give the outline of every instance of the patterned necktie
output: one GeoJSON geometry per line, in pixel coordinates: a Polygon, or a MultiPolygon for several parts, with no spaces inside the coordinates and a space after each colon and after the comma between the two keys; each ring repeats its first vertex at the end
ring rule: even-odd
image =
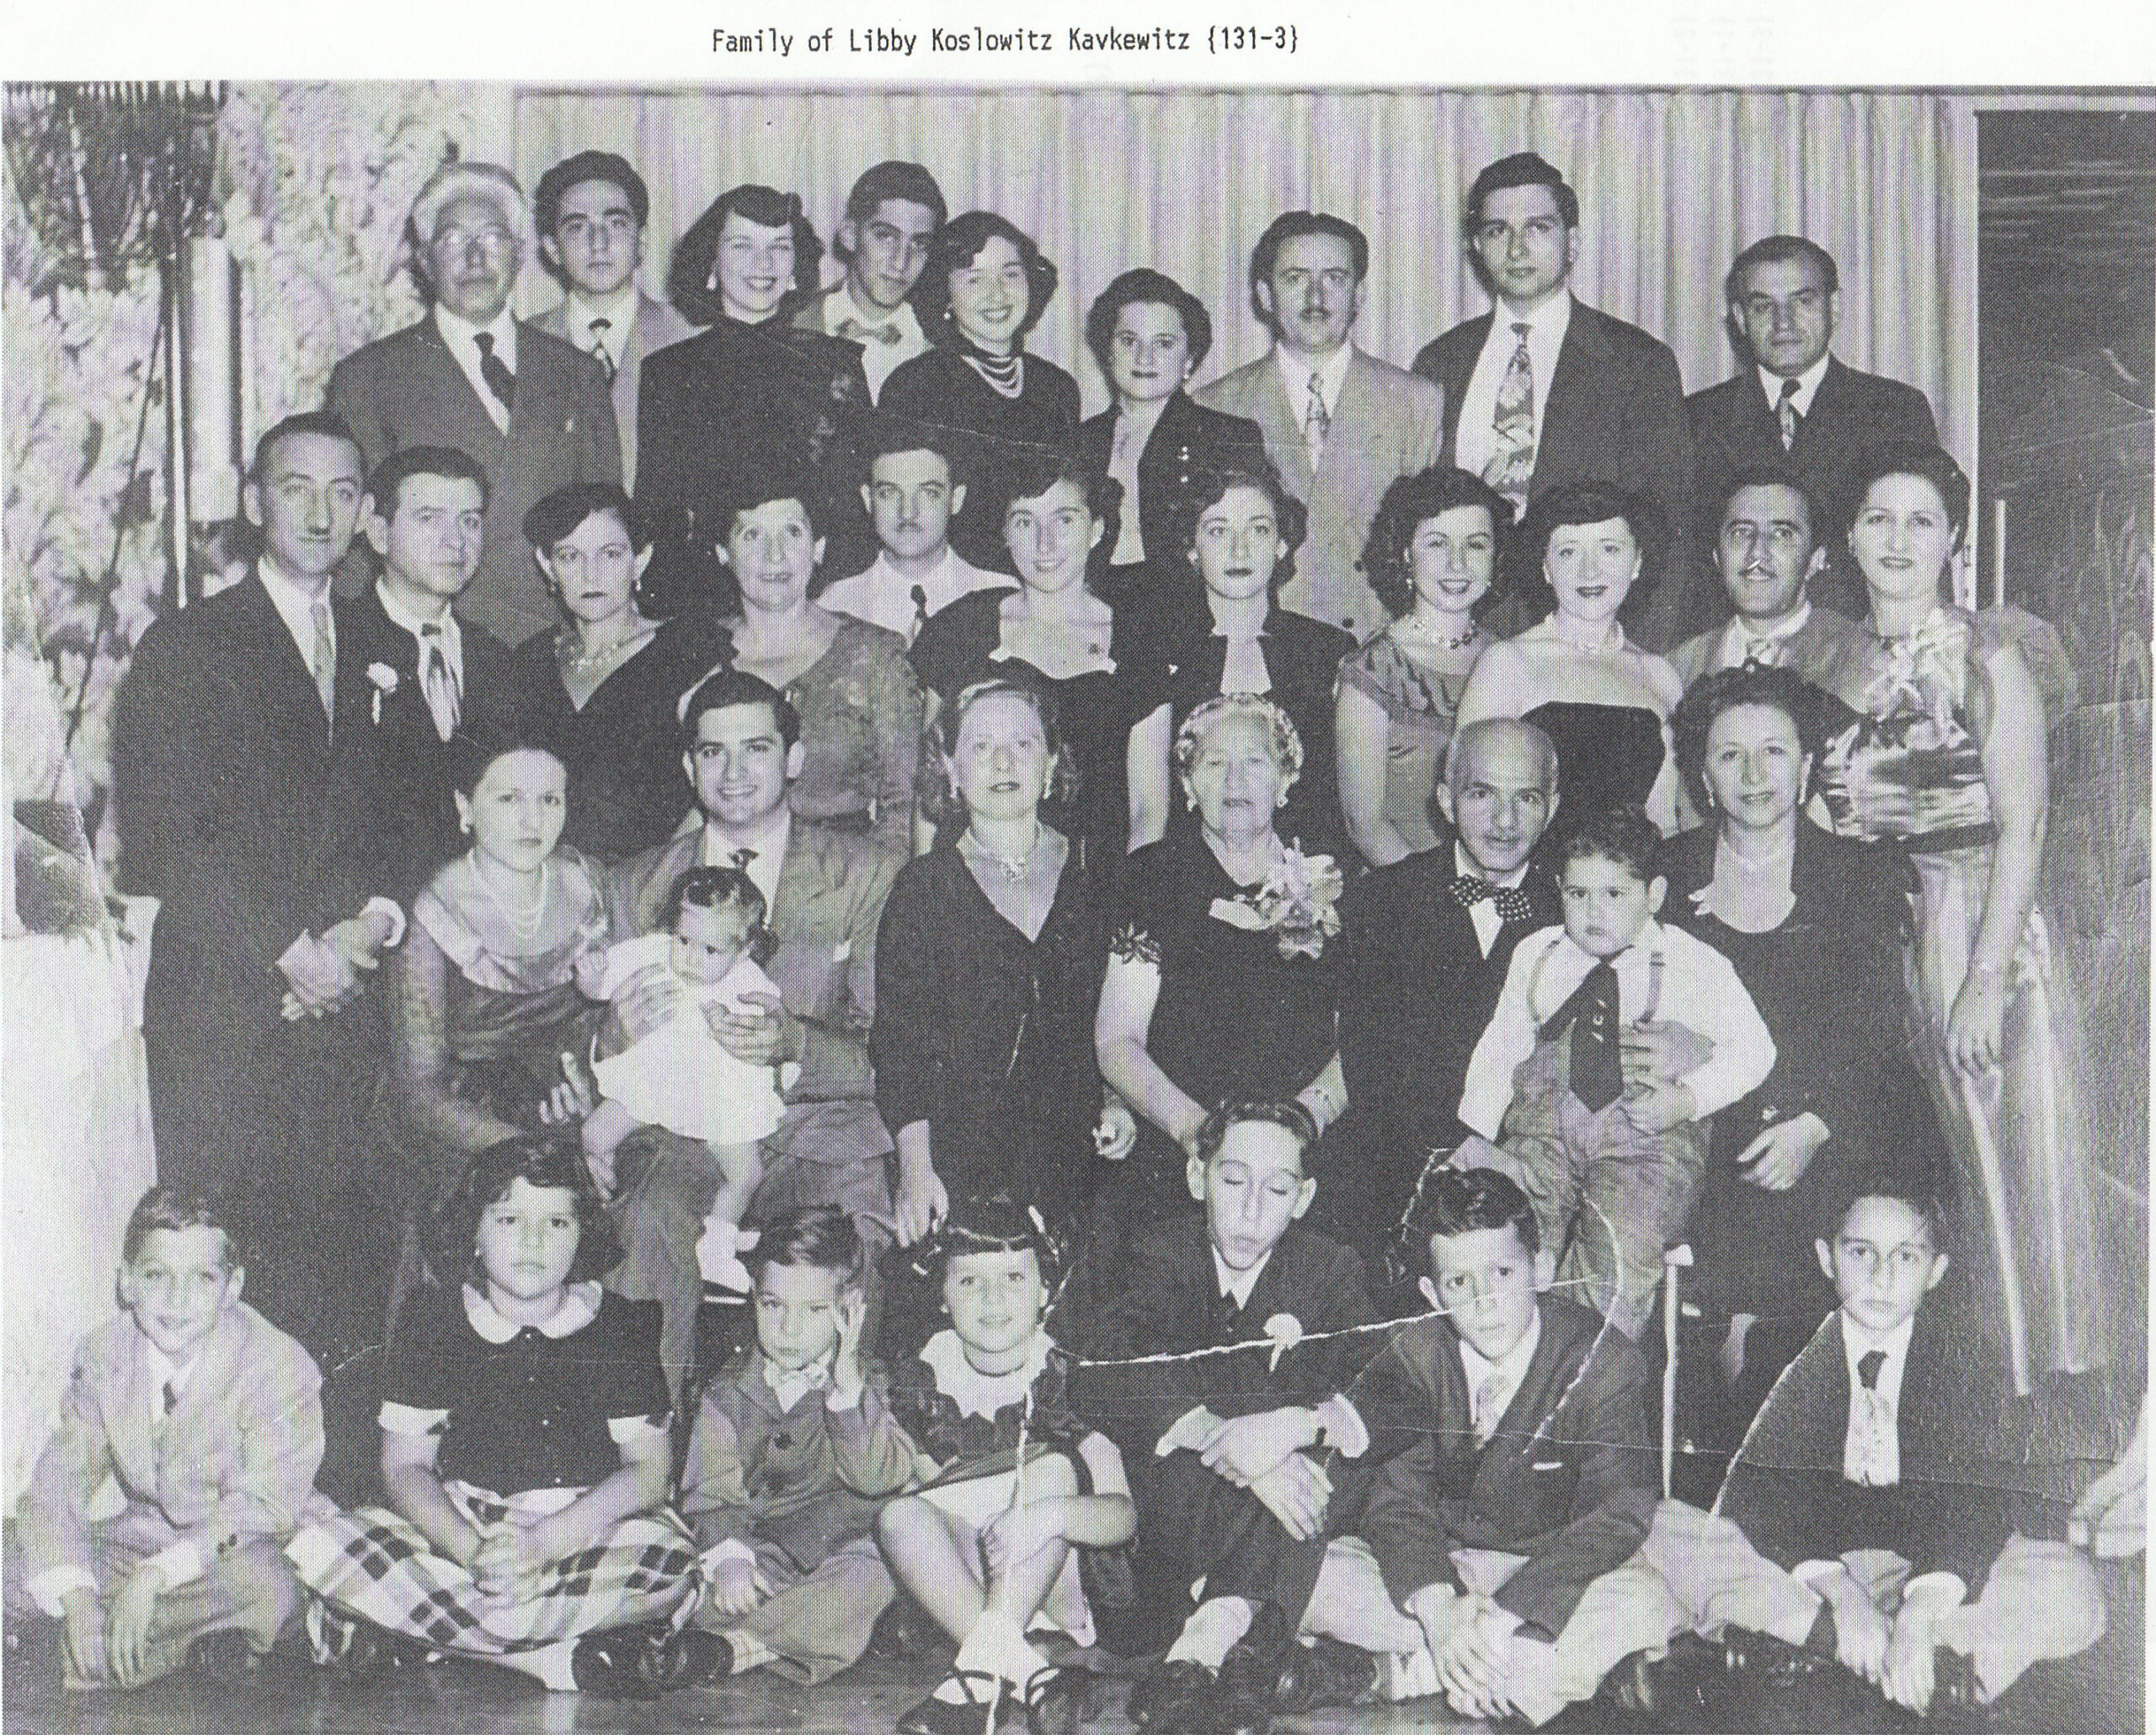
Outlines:
{"type": "Polygon", "coordinates": [[[1501,1400],[1505,1391],[1505,1380],[1501,1372],[1493,1369],[1478,1385],[1473,1396],[1473,1428],[1478,1447],[1486,1446],[1493,1437],[1502,1412],[1501,1400]]]}
{"type": "Polygon", "coordinates": [[[1331,418],[1326,405],[1321,382],[1318,373],[1313,371],[1309,378],[1310,387],[1304,423],[1304,430],[1313,472],[1319,467],[1329,432],[1331,418]]]}
{"type": "Polygon", "coordinates": [[[910,596],[915,610],[909,632],[909,638],[918,632],[929,618],[929,611],[925,588],[920,583],[910,586],[910,596]]]}
{"type": "Polygon", "coordinates": [[[1524,504],[1534,458],[1535,405],[1534,370],[1527,339],[1532,326],[1522,320],[1513,323],[1518,343],[1497,391],[1492,423],[1502,464],[1499,472],[1488,478],[1497,490],[1514,498],[1516,505],[1524,504]]]}
{"type": "Polygon", "coordinates": [[[1471,910],[1476,904],[1486,899],[1492,900],[1501,923],[1528,922],[1533,917],[1532,903],[1526,893],[1519,887],[1499,887],[1476,876],[1461,874],[1453,883],[1450,894],[1463,908],[1471,910]]]}
{"type": "Polygon", "coordinates": [[[1782,384],[1776,412],[1780,431],[1781,443],[1785,451],[1792,447],[1799,424],[1802,419],[1796,402],[1800,388],[1800,382],[1796,379],[1785,379],[1782,384]]]}
{"type": "Polygon", "coordinates": [[[616,376],[616,365],[608,344],[606,334],[611,331],[611,321],[603,316],[592,318],[588,327],[592,337],[591,354],[601,363],[611,387],[616,376]]]}
{"type": "Polygon", "coordinates": [[[491,333],[482,332],[476,334],[474,340],[481,355],[481,376],[504,410],[513,408],[515,380],[510,369],[494,351],[494,338],[491,333]]]}
{"type": "Polygon", "coordinates": [[[313,640],[311,674],[326,717],[334,718],[335,654],[334,619],[327,596],[314,598],[311,606],[313,640]]]}
{"type": "Polygon", "coordinates": [[[1610,960],[1598,959],[1574,992],[1543,1027],[1545,1037],[1554,1037],[1569,1022],[1568,1076],[1571,1090],[1591,1112],[1599,1111],[1618,1098],[1623,1086],[1619,1037],[1619,995],[1617,974],[1610,960]]]}
{"type": "Polygon", "coordinates": [[[423,690],[439,739],[446,743],[461,721],[461,699],[455,675],[449,665],[442,631],[438,624],[429,623],[421,628],[424,655],[422,674],[423,690]]]}
{"type": "Polygon", "coordinates": [[[1852,1396],[1855,1408],[1850,1457],[1854,1461],[1844,1466],[1851,1479],[1875,1487],[1890,1486],[1898,1480],[1897,1453],[1893,1450],[1894,1421],[1886,1399],[1877,1389],[1877,1381],[1886,1357],[1884,1351],[1874,1349],[1860,1357],[1857,1365],[1860,1389],[1852,1396]]]}

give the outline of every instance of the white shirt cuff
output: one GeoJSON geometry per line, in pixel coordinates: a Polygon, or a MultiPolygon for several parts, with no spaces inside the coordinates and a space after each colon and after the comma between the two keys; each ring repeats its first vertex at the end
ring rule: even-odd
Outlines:
{"type": "Polygon", "coordinates": [[[1903,1588],[1903,1608],[1914,1602],[1928,1604],[1934,1614],[1942,1614],[1961,1604],[1967,1599],[1967,1585],[1958,1574],[1940,1569],[1911,1578],[1903,1588]]]}
{"type": "Polygon", "coordinates": [[[1213,1426],[1215,1418],[1205,1406],[1200,1405],[1184,1413],[1159,1439],[1155,1449],[1155,1456],[1165,1457],[1179,1449],[1197,1449],[1213,1426]]]}
{"type": "Polygon", "coordinates": [[[1838,1559],[1828,1560],[1812,1560],[1801,1562],[1792,1569],[1790,1576],[1801,1583],[1817,1591],[1820,1582],[1844,1570],[1842,1562],[1838,1559]]]}
{"type": "Polygon", "coordinates": [[[385,1400],[379,1407],[377,1425],[385,1432],[410,1438],[423,1437],[436,1432],[446,1423],[450,1412],[446,1409],[422,1409],[385,1400]]]}
{"type": "Polygon", "coordinates": [[[606,1423],[610,1437],[617,1445],[665,1436],[667,1430],[664,1425],[648,1416],[610,1417],[606,1423]]]}
{"type": "Polygon", "coordinates": [[[777,1070],[779,1090],[782,1095],[788,1094],[795,1088],[802,1072],[802,1063],[797,1060],[781,1062],[777,1070]]]}
{"type": "Polygon", "coordinates": [[[400,906],[394,901],[386,897],[377,896],[368,900],[362,910],[362,915],[381,912],[390,922],[390,932],[384,942],[384,949],[392,949],[400,945],[406,932],[406,918],[400,906]]]}
{"type": "Polygon", "coordinates": [[[702,1558],[707,1569],[714,1569],[729,1561],[737,1559],[754,1563],[756,1559],[755,1551],[750,1545],[738,1538],[728,1538],[704,1551],[702,1558]]]}
{"type": "Polygon", "coordinates": [[[94,1577],[82,1567],[71,1564],[52,1567],[30,1579],[24,1588],[42,1611],[56,1620],[65,1616],[65,1599],[75,1590],[86,1588],[96,1593],[98,1587],[94,1577]]]}
{"type": "Polygon", "coordinates": [[[1371,1441],[1366,1428],[1353,1405],[1342,1393],[1335,1393],[1314,1410],[1327,1444],[1349,1460],[1359,1458],[1368,1449],[1371,1441]]]}
{"type": "Polygon", "coordinates": [[[177,1588],[201,1577],[204,1569],[200,1551],[192,1539],[183,1538],[150,1558],[146,1564],[158,1570],[167,1591],[177,1588]]]}

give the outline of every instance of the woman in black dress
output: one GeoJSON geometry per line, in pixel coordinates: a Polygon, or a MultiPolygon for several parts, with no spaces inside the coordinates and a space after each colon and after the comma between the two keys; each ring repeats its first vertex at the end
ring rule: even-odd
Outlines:
{"type": "Polygon", "coordinates": [[[1186,559],[1202,585],[1203,608],[1178,595],[1166,595],[1130,635],[1134,665],[1128,677],[1132,718],[1126,753],[1132,847],[1189,831],[1189,808],[1174,799],[1170,750],[1177,732],[1200,704],[1228,692],[1265,694],[1286,714],[1304,750],[1304,760],[1276,822],[1279,834],[1309,852],[1342,856],[1347,839],[1338,805],[1333,728],[1336,685],[1341,662],[1358,648],[1350,634],[1278,606],[1278,593],[1294,574],[1294,553],[1303,540],[1307,516],[1268,462],[1200,474],[1189,495],[1186,559]]]}
{"type": "Polygon", "coordinates": [[[1275,831],[1276,813],[1310,761],[1288,713],[1267,698],[1218,695],[1196,708],[1178,731],[1172,752],[1179,784],[1197,814],[1194,826],[1134,855],[1129,864],[1094,1029],[1101,1074],[1136,1117],[1137,1147],[1097,1188],[1092,1252],[1111,1291],[1123,1272],[1128,1244],[1147,1222],[1192,1204],[1184,1175],[1203,1115],[1225,1097],[1298,1097],[1322,1131],[1346,1106],[1336,1034],[1339,874],[1289,848],[1275,831]]]}
{"type": "MultiPolygon", "coordinates": [[[[1091,589],[1099,551],[1114,536],[1118,507],[1113,485],[1069,453],[1047,453],[1004,472],[1002,497],[991,506],[1004,529],[1008,565],[1020,575],[1017,587],[977,590],[943,607],[923,626],[910,651],[930,725],[963,687],[991,674],[1013,672],[1033,676],[1054,698],[1059,720],[1068,777],[1044,799],[1043,815],[1069,841],[1097,885],[1113,884],[1125,851],[1124,747],[1129,715],[1120,667],[1129,630],[1126,614],[1113,609],[1091,589]]],[[[917,835],[924,848],[934,826],[924,819],[917,835]]]]}
{"type": "Polygon", "coordinates": [[[556,633],[527,640],[518,650],[519,699],[530,707],[531,725],[556,750],[568,771],[569,807],[562,841],[588,856],[608,862],[628,858],[670,836],[689,809],[691,790],[681,768],[676,707],[690,689],[731,658],[731,640],[723,627],[700,609],[655,622],[637,604],[637,586],[652,557],[648,539],[639,535],[626,494],[611,483],[579,483],[554,491],[531,507],[521,526],[563,622],[556,633]]]}
{"type": "Polygon", "coordinates": [[[1213,325],[1201,301],[1156,270],[1141,268],[1124,272],[1113,281],[1087,311],[1086,343],[1114,396],[1112,406],[1081,424],[1079,451],[1091,467],[1120,484],[1124,505],[1120,526],[1099,582],[1102,593],[1114,606],[1144,604],[1161,590],[1179,591],[1193,606],[1198,599],[1187,563],[1188,498],[1199,473],[1252,465],[1264,459],[1263,435],[1256,422],[1198,406],[1184,388],[1212,347],[1213,325]]]}
{"type": "Polygon", "coordinates": [[[941,427],[962,440],[963,465],[974,484],[950,526],[950,542],[963,558],[979,567],[1011,571],[992,480],[1001,467],[1073,446],[1079,424],[1080,390],[1070,373],[1024,350],[1024,337],[1041,319],[1058,281],[1058,272],[1032,239],[1001,216],[978,210],[957,217],[938,232],[913,296],[921,326],[937,347],[899,366],[885,383],[878,407],[884,414],[941,427]]]}
{"type": "Polygon", "coordinates": [[[931,734],[937,751],[929,803],[939,818],[936,846],[901,869],[885,904],[877,938],[877,1017],[870,1036],[878,1105],[898,1145],[899,1182],[894,1209],[901,1240],[916,1241],[958,1200],[977,1199],[1001,1190],[1059,1225],[1075,1216],[1086,1197],[1102,1097],[1091,1044],[1095,1010],[1107,950],[1106,915],[1086,869],[1065,836],[1043,819],[1043,798],[1067,773],[1054,701],[1037,682],[1013,674],[968,686],[943,708],[931,734]]]}

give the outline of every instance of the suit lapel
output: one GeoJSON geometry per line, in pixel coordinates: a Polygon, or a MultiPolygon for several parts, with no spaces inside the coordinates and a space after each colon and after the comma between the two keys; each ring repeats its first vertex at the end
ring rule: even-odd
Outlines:
{"type": "MultiPolygon", "coordinates": [[[[495,423],[429,313],[414,328],[434,393],[455,424],[457,445],[494,475],[499,476],[508,452],[509,438],[495,423]]],[[[518,383],[522,387],[526,362],[526,355],[519,353],[518,383]]],[[[515,431],[515,416],[512,411],[510,431],[515,431]]],[[[536,329],[526,324],[519,334],[536,329]]]]}
{"type": "Polygon", "coordinates": [[[1378,421],[1373,371],[1363,352],[1351,347],[1350,357],[1331,421],[1313,491],[1320,481],[1336,492],[1343,459],[1338,455],[1343,448],[1353,448],[1357,436],[1378,421]]]}
{"type": "Polygon", "coordinates": [[[817,901],[828,892],[829,882],[821,840],[807,830],[798,816],[790,824],[786,848],[775,890],[771,918],[774,926],[782,921],[790,927],[805,920],[817,901]]]}
{"type": "Polygon", "coordinates": [[[1569,452],[1582,422],[1584,399],[1596,381],[1606,373],[1610,351],[1597,312],[1575,299],[1540,419],[1534,467],[1536,474],[1581,474],[1582,466],[1570,462],[1569,452]]]}
{"type": "MultiPolygon", "coordinates": [[[[329,727],[312,675],[258,574],[251,572],[238,589],[238,601],[244,611],[243,629],[248,639],[232,672],[243,689],[258,686],[263,700],[302,721],[311,747],[319,754],[329,747],[329,727]]],[[[348,701],[349,635],[339,629],[335,702],[341,711],[348,701]]],[[[338,612],[333,599],[333,627],[338,612]]]]}
{"type": "MultiPolygon", "coordinates": [[[[1799,421],[1790,456],[1815,455],[1817,449],[1829,444],[1837,419],[1845,414],[1849,408],[1849,371],[1830,355],[1827,369],[1812,398],[1810,409],[1799,421]]],[[[1780,447],[1780,423],[1774,422],[1772,438],[1774,446],[1780,447]]],[[[1754,392],[1754,398],[1764,410],[1764,393],[1754,392]]],[[[1774,421],[1769,412],[1768,420],[1774,421]]]]}
{"type": "Polygon", "coordinates": [[[1270,354],[1257,365],[1262,370],[1259,390],[1261,424],[1272,431],[1274,456],[1289,490],[1307,504],[1314,480],[1299,421],[1294,407],[1289,403],[1277,358],[1270,354]]]}
{"type": "Polygon", "coordinates": [[[1446,463],[1456,463],[1457,432],[1467,387],[1495,320],[1495,309],[1460,327],[1456,343],[1440,352],[1440,385],[1443,395],[1444,439],[1442,459],[1446,463]]]}

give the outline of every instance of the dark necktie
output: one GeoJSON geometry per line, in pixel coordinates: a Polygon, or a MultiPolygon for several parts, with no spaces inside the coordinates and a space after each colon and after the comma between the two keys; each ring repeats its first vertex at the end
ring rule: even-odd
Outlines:
{"type": "Polygon", "coordinates": [[[1865,1353],[1858,1361],[1857,1369],[1860,1379],[1865,1390],[1876,1391],[1878,1377],[1886,1359],[1886,1352],[1876,1349],[1865,1353]]]}
{"type": "Polygon", "coordinates": [[[1795,402],[1801,383],[1796,379],[1785,379],[1782,383],[1776,414],[1780,427],[1781,442],[1785,451],[1791,448],[1802,416],[1795,402]]]}
{"type": "Polygon", "coordinates": [[[429,622],[420,629],[424,658],[421,673],[424,694],[439,738],[446,743],[454,733],[461,718],[461,699],[454,673],[448,664],[442,630],[439,625],[429,622]]]}
{"type": "Polygon", "coordinates": [[[748,870],[750,863],[756,857],[758,851],[753,848],[744,846],[732,851],[731,858],[733,867],[745,873],[748,870]]]}
{"type": "Polygon", "coordinates": [[[607,335],[611,330],[611,321],[603,316],[592,318],[588,325],[594,342],[591,353],[602,365],[611,387],[616,373],[616,365],[610,348],[607,335]]]}
{"type": "Polygon", "coordinates": [[[922,585],[916,584],[910,587],[910,597],[915,610],[911,630],[915,633],[929,617],[926,594],[922,585]]]}
{"type": "Polygon", "coordinates": [[[160,1391],[161,1404],[159,1419],[161,1423],[168,1419],[176,1409],[179,1396],[179,1389],[174,1380],[169,1379],[163,1383],[160,1391]]]}
{"type": "Polygon", "coordinates": [[[504,360],[495,354],[494,336],[491,333],[479,332],[473,339],[480,354],[482,378],[504,409],[512,409],[515,383],[515,376],[504,360]]]}
{"type": "Polygon", "coordinates": [[[1519,887],[1498,887],[1476,876],[1461,874],[1454,878],[1450,894],[1461,906],[1470,910],[1476,903],[1486,899],[1492,900],[1501,923],[1524,923],[1533,919],[1532,900],[1519,887]]]}
{"type": "Polygon", "coordinates": [[[1545,1038],[1554,1038],[1569,1023],[1568,1074],[1571,1090],[1590,1111],[1598,1111],[1617,1099],[1623,1086],[1618,1029],[1619,995],[1617,974],[1609,960],[1598,960],[1573,993],[1543,1027],[1545,1038]]]}

